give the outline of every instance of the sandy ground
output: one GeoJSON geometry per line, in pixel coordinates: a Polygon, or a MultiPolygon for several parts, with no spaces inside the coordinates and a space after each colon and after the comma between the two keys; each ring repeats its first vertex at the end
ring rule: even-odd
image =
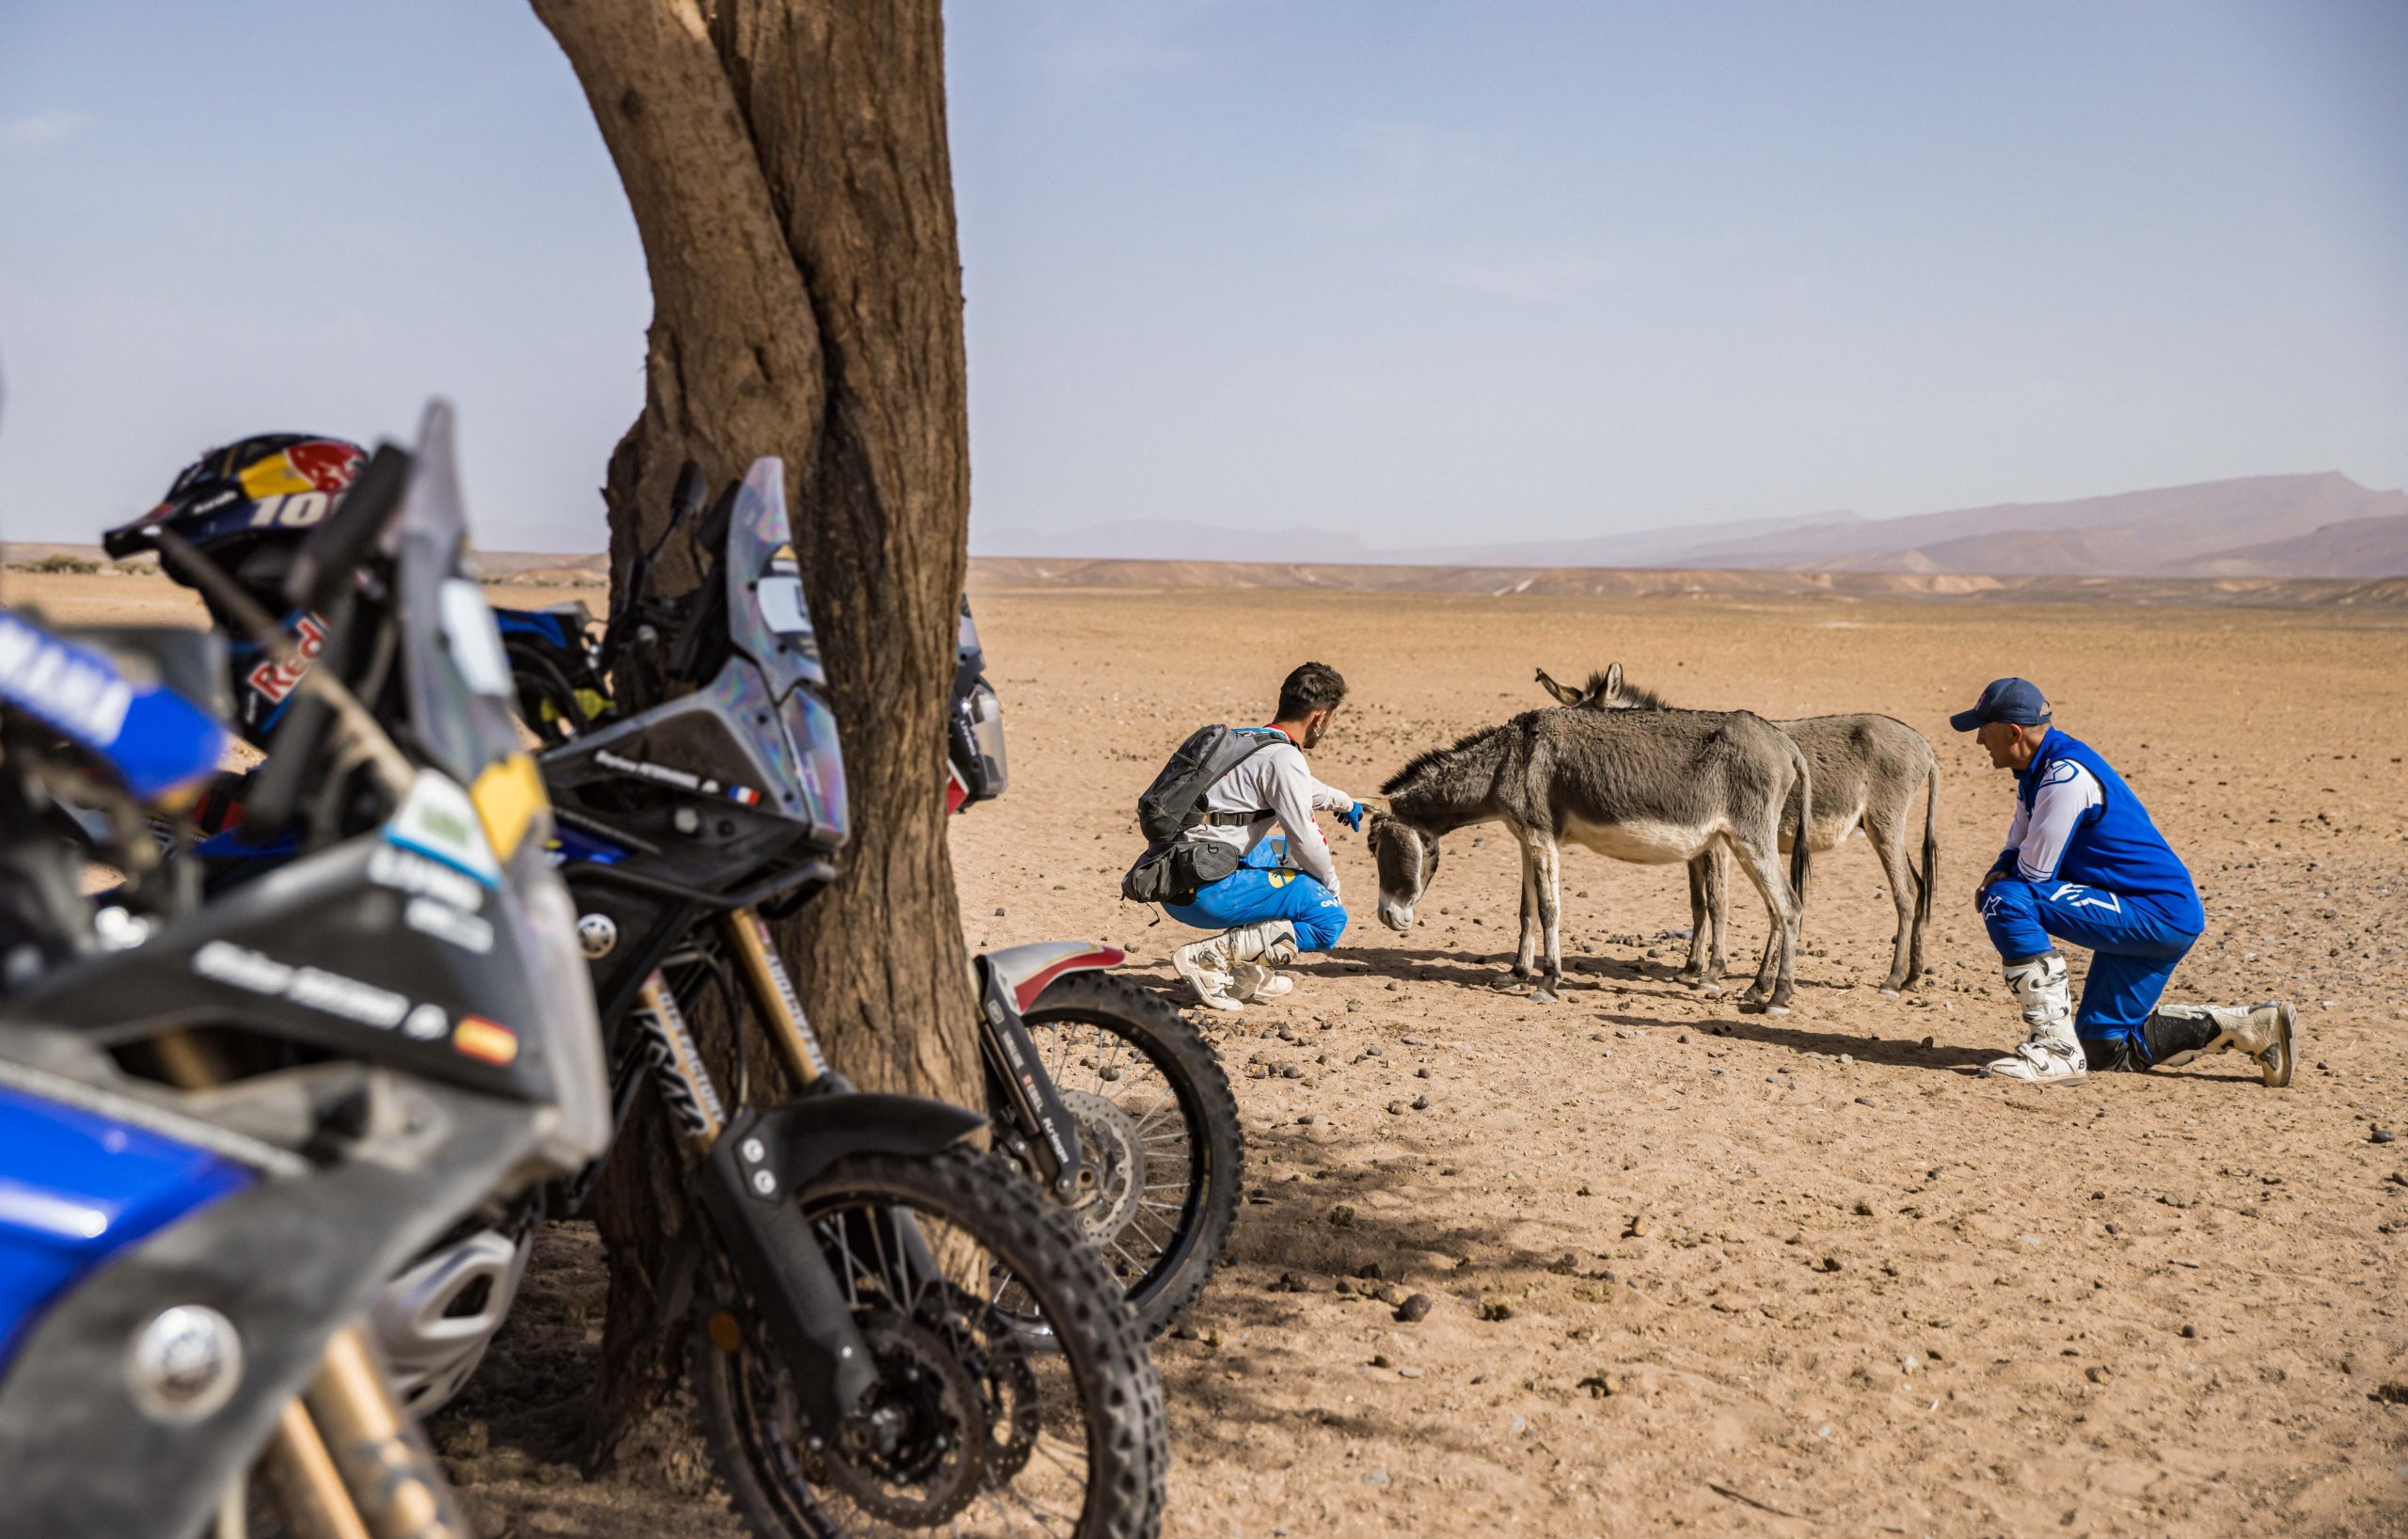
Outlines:
{"type": "MultiPolygon", "coordinates": [[[[1264,594],[987,591],[977,608],[1010,727],[1012,792],[955,825],[967,936],[974,945],[1084,935],[1130,946],[1133,970],[1164,985],[1179,930],[1117,900],[1136,792],[1178,737],[1211,720],[1259,720],[1285,668],[1314,656],[1344,671],[1355,699],[1315,760],[1324,780],[1366,793],[1413,752],[1539,704],[1532,666],[1569,677],[1612,659],[1682,704],[1897,714],[1941,748],[1942,893],[1924,990],[1880,998],[1893,914],[1871,852],[1855,846],[1818,860],[1795,1014],[1768,1021],[1672,984],[1687,912],[1681,873],[1567,854],[1565,937],[1574,987],[1552,1007],[1488,990],[1514,936],[1517,869],[1503,837],[1458,834],[1419,930],[1395,937],[1370,916],[1374,879],[1360,840],[1333,830],[1355,926],[1284,1004],[1213,1022],[1247,1120],[1248,1198],[1225,1270],[1180,1336],[1158,1343],[1176,1425],[1173,1535],[1566,1533],[2408,1534],[2408,1144],[2372,1141],[2408,1121],[2408,798],[2398,737],[2408,617],[2383,613],[1264,594]],[[2299,1001],[2307,1036],[2297,1084],[2273,1092],[2238,1058],[2045,1092],[1973,1077],[2020,1034],[1968,899],[2006,823],[2009,783],[1943,722],[1988,676],[2012,671],[2042,680],[2064,725],[2118,764],[2199,878],[2211,925],[2170,998],[2299,1001]],[[1434,1303],[1415,1325],[1371,1294],[1387,1282],[1434,1303]]],[[[592,1247],[573,1230],[552,1239],[493,1372],[436,1428],[488,1533],[594,1533],[672,1539],[732,1531],[673,1433],[591,1484],[557,1461],[573,1437],[600,1293],[592,1247]]],[[[1761,942],[1762,911],[1735,898],[1735,957],[1761,942]]]]}

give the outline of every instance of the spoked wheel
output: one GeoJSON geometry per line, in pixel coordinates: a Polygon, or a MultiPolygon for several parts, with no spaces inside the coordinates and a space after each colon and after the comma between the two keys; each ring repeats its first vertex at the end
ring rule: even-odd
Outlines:
{"type": "Polygon", "coordinates": [[[1095,971],[1065,976],[1047,988],[1024,1017],[1047,1071],[1081,1129],[1083,1178],[1070,1210],[1122,1281],[1142,1330],[1150,1338],[1167,1327],[1200,1292],[1217,1266],[1240,1200],[1243,1144],[1234,1100],[1218,1058],[1191,1023],[1159,996],[1124,978],[1095,971]]]}
{"type": "Polygon", "coordinates": [[[929,1159],[851,1156],[802,1188],[797,1198],[837,1277],[879,1370],[878,1385],[839,1428],[805,1424],[790,1376],[757,1312],[723,1278],[702,1304],[689,1373],[715,1464],[739,1515],[759,1536],[1020,1535],[1087,1539],[1144,1539],[1157,1532],[1167,1455],[1161,1385],[1115,1284],[1093,1249],[1011,1165],[992,1156],[954,1150],[929,1159]],[[1040,1312],[1047,1329],[1040,1344],[1025,1327],[1029,1312],[1040,1312]]]}

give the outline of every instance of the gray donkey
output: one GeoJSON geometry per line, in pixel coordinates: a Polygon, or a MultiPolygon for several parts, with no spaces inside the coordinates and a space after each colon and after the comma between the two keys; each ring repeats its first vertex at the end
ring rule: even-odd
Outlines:
{"type": "MultiPolygon", "coordinates": [[[[1922,976],[1924,938],[1931,917],[1937,862],[1936,812],[1939,784],[1936,756],[1927,740],[1907,724],[1881,714],[1849,714],[1781,721],[1772,723],[1801,746],[1812,767],[1814,791],[1810,840],[1817,855],[1838,848],[1855,829],[1861,827],[1882,865],[1898,916],[1892,965],[1880,992],[1889,995],[1909,987],[1922,976]],[[1909,816],[1917,791],[1926,792],[1920,873],[1908,856],[1909,816]]],[[[1690,952],[1680,978],[1713,990],[1723,972],[1728,916],[1726,876],[1719,851],[1708,850],[1689,864],[1692,930],[1690,952]]],[[[1666,703],[1655,691],[1625,682],[1618,661],[1576,690],[1559,683],[1539,669],[1536,680],[1561,704],[1598,710],[1662,707],[1666,703]]]]}
{"type": "Polygon", "coordinates": [[[1404,932],[1437,869],[1443,834],[1482,821],[1504,821],[1521,848],[1523,882],[1519,954],[1505,989],[1537,977],[1536,1001],[1555,1001],[1563,982],[1560,932],[1560,852],[1563,843],[1580,844],[1614,859],[1649,864],[1689,863],[1710,849],[1730,849],[1766,902],[1771,923],[1764,961],[1746,1000],[1786,1014],[1792,993],[1795,953],[1812,840],[1796,837],[1786,881],[1778,855],[1784,832],[1798,833],[1812,804],[1811,765],[1797,745],[1762,719],[1745,711],[1540,709],[1419,755],[1385,784],[1386,807],[1375,806],[1366,829],[1380,878],[1379,917],[1389,928],[1404,932]],[[1544,931],[1544,973],[1533,967],[1544,931]]]}

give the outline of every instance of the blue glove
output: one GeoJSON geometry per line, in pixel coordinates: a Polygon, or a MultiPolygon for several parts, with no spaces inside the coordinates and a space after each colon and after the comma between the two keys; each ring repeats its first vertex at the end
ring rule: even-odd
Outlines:
{"type": "Polygon", "coordinates": [[[1337,813],[1336,816],[1353,831],[1359,832],[1366,806],[1358,801],[1346,811],[1337,813]]]}

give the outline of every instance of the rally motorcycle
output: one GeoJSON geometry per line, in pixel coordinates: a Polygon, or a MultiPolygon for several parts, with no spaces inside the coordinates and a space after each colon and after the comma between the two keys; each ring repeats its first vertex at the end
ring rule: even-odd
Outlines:
{"type": "MultiPolygon", "coordinates": [[[[1146,1336],[1159,1335],[1190,1305],[1218,1264],[1240,1198],[1242,1141],[1233,1097],[1217,1057],[1187,1021],[1158,996],[1107,972],[1125,959],[1119,950],[1081,941],[1011,946],[974,959],[980,1050],[996,1143],[1080,1223],[1115,1269],[1146,1336]]],[[[707,632],[651,591],[662,550],[689,530],[691,547],[706,553],[718,544],[721,507],[703,516],[704,483],[690,464],[681,477],[663,535],[634,561],[610,619],[597,639],[580,604],[551,611],[499,611],[518,682],[522,719],[558,746],[544,758],[558,792],[569,745],[617,730],[615,714],[700,677],[697,650],[707,632]]],[[[999,710],[966,599],[958,627],[955,699],[948,717],[948,812],[1000,794],[1007,780],[999,710]]],[[[582,890],[578,866],[592,857],[570,832],[570,882],[582,890]]]]}
{"type": "MultiPolygon", "coordinates": [[[[463,536],[446,409],[430,407],[418,454],[383,452],[345,516],[324,521],[290,573],[293,601],[326,616],[326,653],[274,740],[277,771],[256,790],[253,816],[291,831],[294,850],[274,878],[202,903],[191,863],[160,862],[144,813],[180,814],[228,739],[171,685],[215,696],[214,639],[184,630],[56,634],[0,613],[0,1534],[241,1538],[262,1516],[277,1533],[465,1536],[442,1472],[391,1389],[365,1323],[388,1277],[465,1219],[595,1158],[609,1132],[601,1042],[565,891],[547,863],[548,808],[508,714],[508,677],[491,614],[459,563],[463,536]],[[82,899],[86,849],[58,835],[67,801],[102,814],[107,851],[131,879],[99,909],[82,899]]],[[[223,576],[181,542],[169,544],[198,581],[223,576]]]]}
{"type": "MultiPolygon", "coordinates": [[[[981,956],[978,977],[988,1008],[1012,1010],[1044,1043],[1043,1069],[1076,1119],[1085,1157],[1110,1173],[1079,1195],[1080,1216],[1127,1280],[1132,1304],[1150,1335],[1166,1328],[1202,1291],[1219,1262],[1242,1197],[1243,1139],[1233,1096],[1216,1054],[1180,1012],[1157,993],[1107,972],[1126,959],[1119,949],[1079,942],[1031,943],[981,956]]],[[[986,657],[966,595],[958,625],[953,703],[948,715],[946,806],[949,816],[1001,796],[1009,783],[999,696],[985,675],[986,657]]]]}
{"type": "MultiPolygon", "coordinates": [[[[781,470],[766,460],[720,501],[705,579],[680,613],[675,646],[640,648],[664,675],[690,688],[544,754],[558,821],[554,855],[578,902],[576,934],[590,963],[612,1050],[612,1104],[621,1119],[648,1082],[671,1116],[715,1245],[670,1286],[695,1298],[689,1378],[715,1464],[739,1512],[757,1533],[843,1534],[993,1522],[1083,1535],[1150,1534],[1158,1519],[1164,1460],[1160,1386],[1100,1258],[1007,1163],[966,1148],[985,1119],[933,1100],[858,1094],[828,1068],[760,912],[797,905],[832,880],[848,828],[841,759],[808,615],[790,561],[781,470]],[[705,999],[738,1023],[736,1093],[723,1098],[687,1018],[705,999]],[[747,1106],[748,1057],[766,1041],[801,1093],[767,1113],[747,1106]]],[[[248,819],[212,842],[212,881],[251,881],[239,849],[248,819]]],[[[523,1237],[537,1215],[522,1213],[499,1231],[523,1237]]],[[[404,1343],[420,1340],[414,1311],[403,1323],[404,1343]]],[[[413,1274],[452,1263],[438,1250],[413,1274]]]]}

